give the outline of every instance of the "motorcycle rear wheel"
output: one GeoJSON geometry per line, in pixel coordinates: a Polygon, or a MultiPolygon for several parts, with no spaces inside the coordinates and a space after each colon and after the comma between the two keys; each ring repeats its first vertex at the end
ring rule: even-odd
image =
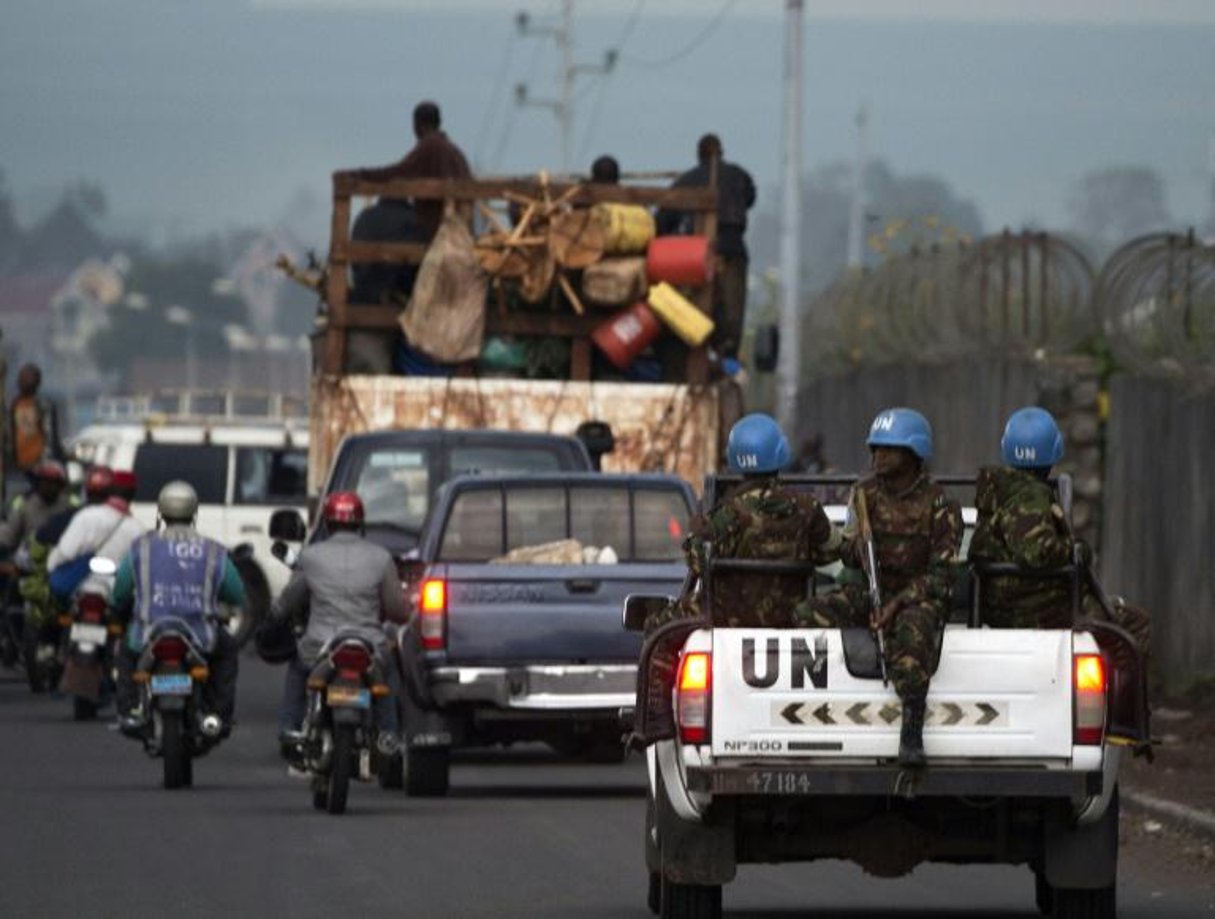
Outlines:
{"type": "Polygon", "coordinates": [[[355,745],[354,726],[343,724],[334,727],[332,757],[328,779],[327,810],[329,814],[341,814],[345,812],[349,787],[355,756],[355,745]]]}
{"type": "Polygon", "coordinates": [[[73,699],[73,721],[88,721],[96,718],[98,711],[98,707],[97,703],[89,699],[76,696],[73,699]]]}
{"type": "Polygon", "coordinates": [[[184,734],[183,716],[181,712],[164,713],[162,720],[162,741],[161,748],[163,763],[163,784],[165,789],[175,789],[192,786],[192,765],[184,734]]]}

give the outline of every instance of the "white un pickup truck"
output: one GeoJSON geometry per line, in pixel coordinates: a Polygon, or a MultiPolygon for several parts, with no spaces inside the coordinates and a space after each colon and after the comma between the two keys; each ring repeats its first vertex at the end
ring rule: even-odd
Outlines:
{"type": "MultiPolygon", "coordinates": [[[[900,699],[882,682],[875,641],[866,629],[779,629],[715,627],[711,583],[716,572],[751,570],[805,577],[808,591],[833,589],[835,578],[806,564],[712,559],[700,590],[705,619],[670,622],[650,635],[642,649],[632,742],[646,750],[649,778],[645,843],[650,909],[664,917],[720,917],[723,885],[734,878],[738,864],[849,859],[878,877],[900,877],[922,862],[1024,864],[1033,869],[1037,907],[1052,917],[1114,917],[1118,843],[1118,766],[1124,748],[1150,752],[1148,714],[1142,660],[1132,639],[1114,624],[1079,621],[1079,571],[1061,568],[1054,576],[1073,578],[1073,630],[997,630],[982,626],[981,586],[985,575],[1016,573],[1011,566],[976,572],[960,563],[954,613],[940,640],[939,664],[931,681],[924,738],[928,767],[902,771],[896,764],[901,716],[900,699]]],[[[625,609],[625,628],[638,629],[659,598],[630,596],[625,609]]],[[[727,478],[723,476],[706,486],[706,507],[727,478]]],[[[789,477],[789,483],[823,486],[822,478],[789,477]]],[[[964,485],[974,479],[947,478],[945,484],[964,485]]]]}

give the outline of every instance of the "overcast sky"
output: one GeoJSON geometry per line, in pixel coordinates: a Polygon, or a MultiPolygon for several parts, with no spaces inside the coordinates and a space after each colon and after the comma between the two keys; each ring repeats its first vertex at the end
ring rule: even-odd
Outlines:
{"type": "MultiPolygon", "coordinates": [[[[999,21],[1121,23],[1145,22],[1168,23],[1215,23],[1215,0],[804,0],[807,16],[856,19],[917,20],[948,19],[980,21],[999,21]]],[[[421,9],[497,11],[513,8],[538,10],[557,7],[556,0],[505,2],[501,0],[252,0],[255,6],[270,8],[417,10],[421,9]]],[[[786,4],[781,0],[603,0],[578,0],[577,9],[587,12],[629,10],[640,3],[653,12],[703,17],[728,4],[737,15],[760,18],[782,15],[786,4]]]]}
{"type": "MultiPolygon", "coordinates": [[[[552,39],[518,35],[512,16],[524,7],[540,18],[560,8],[557,0],[25,0],[6,4],[0,36],[0,167],[26,221],[46,207],[69,181],[91,180],[106,190],[113,219],[125,231],[166,239],[231,226],[266,225],[309,196],[313,207],[302,219],[317,240],[326,234],[331,171],[399,158],[411,144],[408,111],[422,97],[440,101],[446,127],[484,175],[556,169],[556,132],[551,110],[516,106],[512,88],[525,81],[536,99],[556,93],[558,59],[552,39]]],[[[803,147],[806,170],[853,156],[857,107],[864,101],[870,112],[869,150],[900,174],[934,174],[977,205],[989,230],[1027,222],[1065,230],[1068,193],[1088,170],[1121,165],[1145,166],[1161,174],[1178,227],[1203,220],[1211,203],[1215,118],[1215,0],[807,0],[803,147]]],[[[630,170],[679,169],[690,166],[697,136],[709,129],[722,134],[728,157],[751,169],[761,190],[759,209],[776,208],[782,111],[781,0],[577,0],[575,56],[579,62],[599,61],[607,48],[621,48],[621,63],[609,77],[578,77],[572,168],[584,170],[595,154],[611,152],[630,170]]]]}

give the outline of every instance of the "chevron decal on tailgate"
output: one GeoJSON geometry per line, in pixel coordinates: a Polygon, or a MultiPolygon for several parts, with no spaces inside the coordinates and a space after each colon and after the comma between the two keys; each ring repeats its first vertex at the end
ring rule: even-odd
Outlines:
{"type": "MultiPolygon", "coordinates": [[[[772,708],[772,725],[779,726],[843,727],[892,726],[901,721],[901,705],[892,702],[876,703],[870,701],[837,699],[829,702],[797,703],[773,703],[772,708]]],[[[927,708],[925,724],[934,728],[1004,727],[1008,725],[1008,704],[1004,702],[972,701],[932,701],[927,708]]]]}

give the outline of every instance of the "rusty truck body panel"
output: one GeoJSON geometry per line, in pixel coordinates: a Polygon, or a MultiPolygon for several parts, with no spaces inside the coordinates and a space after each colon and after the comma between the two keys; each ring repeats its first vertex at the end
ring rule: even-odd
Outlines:
{"type": "Polygon", "coordinates": [[[723,433],[720,419],[731,412],[735,399],[729,384],[708,385],[596,382],[583,381],[379,376],[314,377],[313,381],[309,463],[310,493],[319,492],[341,439],[348,434],[391,429],[428,428],[453,429],[491,428],[573,435],[580,424],[591,419],[610,423],[616,442],[615,450],[602,458],[605,472],[658,471],[675,473],[699,488],[705,474],[716,469],[723,433]]]}

